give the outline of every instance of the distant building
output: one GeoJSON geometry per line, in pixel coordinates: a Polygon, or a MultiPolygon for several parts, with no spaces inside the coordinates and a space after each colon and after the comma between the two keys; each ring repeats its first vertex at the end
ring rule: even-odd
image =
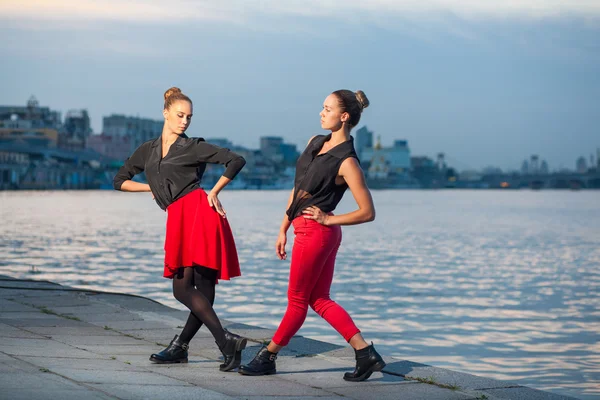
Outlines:
{"type": "Polygon", "coordinates": [[[424,156],[418,156],[414,157],[411,157],[411,166],[412,176],[418,181],[422,188],[436,187],[440,185],[439,182],[441,180],[439,171],[434,160],[428,157],[424,156]]]}
{"type": "Polygon", "coordinates": [[[32,96],[28,101],[26,106],[0,106],[0,128],[27,129],[45,129],[60,130],[62,126],[60,112],[51,110],[47,107],[40,107],[36,98],[32,96]]]}
{"type": "Polygon", "coordinates": [[[260,150],[263,155],[269,159],[276,162],[283,162],[283,154],[281,150],[281,146],[283,143],[283,137],[278,137],[266,136],[260,138],[260,150]]]}
{"type": "Polygon", "coordinates": [[[363,126],[356,131],[355,136],[355,149],[360,160],[361,159],[362,153],[365,149],[369,148],[373,148],[373,132],[368,129],[367,126],[363,126]]]}
{"type": "Polygon", "coordinates": [[[537,155],[531,155],[530,160],[529,169],[529,173],[532,174],[538,174],[539,172],[539,156],[537,155]]]}
{"type": "Polygon", "coordinates": [[[576,162],[576,172],[581,173],[586,173],[588,170],[587,163],[585,157],[581,156],[583,157],[579,157],[576,162]]]}
{"type": "Polygon", "coordinates": [[[56,129],[36,128],[27,129],[7,128],[0,128],[0,142],[18,142],[30,146],[48,148],[56,148],[57,146],[59,133],[56,129]]]}
{"type": "Polygon", "coordinates": [[[86,148],[90,149],[106,157],[121,161],[125,161],[131,154],[130,147],[130,138],[126,136],[122,137],[118,136],[110,136],[103,134],[99,134],[95,135],[90,135],[86,141],[86,148]]]}
{"type": "Polygon", "coordinates": [[[0,106],[0,141],[5,143],[10,142],[16,142],[24,145],[36,147],[51,148],[57,147],[59,135],[59,130],[62,129],[61,114],[57,111],[50,110],[48,107],[40,107],[38,101],[32,96],[28,101],[26,106],[0,106]]]}
{"type": "Polygon", "coordinates": [[[283,143],[281,146],[281,150],[283,157],[283,161],[286,166],[295,166],[297,160],[300,154],[297,149],[296,145],[283,143]]]}
{"type": "Polygon", "coordinates": [[[544,160],[542,160],[540,167],[540,174],[546,175],[549,174],[549,168],[548,163],[544,160]]]}
{"type": "Polygon", "coordinates": [[[296,145],[283,143],[283,137],[265,136],[260,138],[260,151],[262,155],[271,161],[282,166],[294,165],[299,155],[296,145]]]}
{"type": "Polygon", "coordinates": [[[124,137],[128,137],[130,141],[130,152],[132,152],[143,143],[149,140],[159,137],[162,133],[164,121],[113,114],[103,118],[103,133],[108,136],[124,137]]]}
{"type": "Polygon", "coordinates": [[[524,160],[521,167],[521,173],[524,175],[528,175],[529,173],[529,164],[528,160],[524,160]]]}
{"type": "Polygon", "coordinates": [[[411,165],[410,150],[406,140],[395,140],[393,147],[382,147],[380,140],[379,136],[374,147],[370,148],[364,148],[360,157],[362,163],[368,164],[367,175],[372,178],[384,179],[392,175],[401,175],[406,174],[410,171],[411,165]]]}
{"type": "Polygon", "coordinates": [[[58,147],[64,149],[75,151],[84,149],[85,147],[87,138],[91,135],[92,131],[89,116],[87,110],[82,109],[80,110],[69,110],[66,115],[63,128],[59,135],[58,147]]]}

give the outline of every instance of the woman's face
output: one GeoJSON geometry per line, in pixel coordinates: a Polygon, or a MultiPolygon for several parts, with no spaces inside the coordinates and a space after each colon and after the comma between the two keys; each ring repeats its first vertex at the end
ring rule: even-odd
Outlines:
{"type": "Polygon", "coordinates": [[[185,100],[180,100],[171,104],[170,108],[162,111],[165,118],[165,121],[170,131],[177,134],[183,134],[187,129],[191,123],[191,120],[193,112],[193,108],[191,103],[185,100]]]}
{"type": "Polygon", "coordinates": [[[343,122],[347,121],[348,117],[348,112],[342,112],[340,107],[338,98],[334,94],[330,94],[325,100],[323,104],[323,108],[320,113],[321,121],[321,125],[322,129],[327,130],[336,131],[342,128],[343,122]]]}

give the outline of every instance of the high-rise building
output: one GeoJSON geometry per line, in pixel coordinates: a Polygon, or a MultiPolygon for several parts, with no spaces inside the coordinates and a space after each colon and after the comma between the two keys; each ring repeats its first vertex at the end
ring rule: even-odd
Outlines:
{"type": "Polygon", "coordinates": [[[146,141],[159,137],[162,132],[164,121],[113,114],[103,118],[103,134],[108,136],[125,137],[129,137],[130,141],[130,151],[134,150],[146,141]]]}
{"type": "Polygon", "coordinates": [[[576,162],[576,171],[579,173],[586,173],[588,169],[587,164],[585,157],[582,156],[578,158],[576,162]]]}
{"type": "Polygon", "coordinates": [[[260,138],[260,150],[262,154],[269,159],[275,162],[283,162],[283,153],[282,151],[283,137],[265,136],[260,138]]]}
{"type": "Polygon", "coordinates": [[[547,162],[545,161],[547,160],[542,160],[540,167],[540,174],[547,175],[549,172],[549,167],[547,162]]]}
{"type": "Polygon", "coordinates": [[[527,159],[525,159],[522,164],[521,169],[521,173],[524,175],[528,175],[530,171],[529,170],[529,163],[527,159]]]}
{"type": "Polygon", "coordinates": [[[356,131],[355,136],[356,140],[355,141],[355,149],[360,160],[363,150],[369,148],[373,148],[373,131],[368,130],[367,126],[363,126],[356,131]]]}
{"type": "Polygon", "coordinates": [[[530,160],[529,169],[529,173],[531,174],[535,174],[539,173],[539,156],[537,155],[531,155],[530,160]]]}
{"type": "Polygon", "coordinates": [[[60,132],[58,146],[61,148],[72,150],[80,150],[85,148],[87,138],[91,135],[92,131],[90,123],[90,119],[87,110],[83,109],[79,110],[69,110],[66,115],[62,131],[60,132]]]}

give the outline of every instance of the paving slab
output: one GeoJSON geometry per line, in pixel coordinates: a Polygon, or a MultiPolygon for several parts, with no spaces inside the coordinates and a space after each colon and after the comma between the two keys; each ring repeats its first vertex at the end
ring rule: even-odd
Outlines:
{"type": "Polygon", "coordinates": [[[9,393],[0,391],[0,400],[30,400],[34,399],[39,400],[83,400],[114,400],[115,397],[96,391],[86,387],[81,389],[59,389],[49,388],[42,390],[31,388],[19,388],[11,389],[9,393]]]}
{"type": "Polygon", "coordinates": [[[2,323],[0,321],[0,338],[5,338],[9,337],[14,338],[30,338],[45,339],[44,335],[32,332],[2,323]]]}
{"type": "Polygon", "coordinates": [[[53,371],[57,369],[72,368],[75,364],[79,370],[95,370],[118,371],[134,371],[140,369],[137,367],[117,359],[103,358],[97,357],[99,358],[81,359],[75,360],[71,358],[42,357],[24,356],[19,356],[19,359],[29,364],[38,369],[43,368],[53,371]]]}
{"type": "Polygon", "coordinates": [[[358,400],[371,400],[375,399],[380,400],[468,400],[475,400],[470,395],[441,388],[433,385],[418,383],[413,383],[409,384],[400,384],[392,386],[372,386],[365,390],[360,390],[350,387],[344,388],[342,387],[330,389],[333,391],[348,398],[358,400]]]}
{"type": "Polygon", "coordinates": [[[149,355],[163,349],[163,347],[145,342],[140,342],[140,344],[132,345],[80,345],[78,347],[87,351],[88,352],[100,355],[114,356],[137,355],[149,355]]]}
{"type": "Polygon", "coordinates": [[[45,314],[46,318],[24,319],[20,319],[16,316],[11,318],[3,319],[0,321],[5,324],[17,327],[68,327],[72,328],[81,327],[90,327],[95,326],[89,323],[77,320],[69,319],[45,314]]]}
{"type": "Polygon", "coordinates": [[[189,383],[160,374],[150,372],[130,371],[124,373],[120,370],[87,370],[67,368],[53,368],[52,372],[67,378],[73,381],[83,383],[112,384],[132,384],[149,385],[172,386],[186,386],[190,385],[189,383]]]}
{"type": "Polygon", "coordinates": [[[186,400],[232,400],[236,398],[227,395],[197,386],[182,386],[180,387],[174,386],[138,385],[134,384],[122,385],[94,384],[92,386],[97,389],[122,399],[140,400],[157,399],[186,400]]]}
{"type": "Polygon", "coordinates": [[[506,388],[485,390],[484,393],[488,394],[494,397],[494,399],[526,400],[572,400],[575,398],[546,392],[526,387],[516,387],[512,388],[506,388]]]}
{"type": "Polygon", "coordinates": [[[55,341],[73,346],[81,347],[87,345],[111,346],[116,345],[134,345],[146,344],[145,342],[128,336],[118,335],[88,335],[84,336],[78,335],[79,336],[63,335],[54,335],[50,338],[55,341]]]}
{"type": "Polygon", "coordinates": [[[57,327],[53,326],[35,327],[27,327],[21,328],[21,330],[45,336],[63,335],[78,336],[118,336],[122,335],[118,332],[95,325],[90,324],[87,326],[81,326],[76,329],[72,327],[57,327]]]}
{"type": "Polygon", "coordinates": [[[38,311],[36,308],[16,302],[9,300],[5,300],[1,302],[0,303],[0,313],[15,312],[27,312],[38,311]]]}
{"type": "Polygon", "coordinates": [[[480,377],[469,374],[454,371],[446,369],[429,366],[404,360],[395,362],[388,359],[384,372],[396,374],[415,379],[431,379],[440,384],[457,386],[463,389],[476,390],[480,389],[497,388],[514,387],[519,385],[513,382],[496,380],[489,378],[480,377]]]}
{"type": "Polygon", "coordinates": [[[234,372],[224,373],[215,368],[215,370],[190,368],[171,368],[167,369],[161,369],[161,374],[168,375],[205,388],[232,396],[241,396],[251,394],[266,396],[276,396],[285,393],[292,393],[296,395],[324,396],[332,394],[320,388],[309,386],[287,381],[274,376],[252,377],[244,376],[234,372]]]}

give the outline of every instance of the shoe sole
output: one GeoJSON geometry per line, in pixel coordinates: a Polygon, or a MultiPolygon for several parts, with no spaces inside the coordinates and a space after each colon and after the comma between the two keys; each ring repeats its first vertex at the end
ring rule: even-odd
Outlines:
{"type": "Polygon", "coordinates": [[[183,359],[169,361],[165,360],[162,360],[150,357],[150,361],[157,364],[171,364],[184,363],[188,363],[188,359],[187,358],[183,359]]]}
{"type": "Polygon", "coordinates": [[[367,370],[363,375],[353,378],[348,378],[344,376],[344,380],[352,382],[356,382],[363,381],[367,379],[371,376],[373,372],[377,372],[383,370],[384,367],[385,369],[386,363],[383,361],[379,361],[367,370]]]}
{"type": "Polygon", "coordinates": [[[223,367],[218,368],[224,372],[230,371],[234,369],[239,367],[241,364],[241,351],[246,348],[247,343],[247,339],[243,337],[243,339],[237,342],[236,345],[235,354],[233,359],[231,363],[230,364],[223,367]]]}
{"type": "Polygon", "coordinates": [[[276,374],[276,369],[271,370],[263,372],[256,372],[248,371],[240,368],[238,372],[243,375],[252,376],[256,376],[271,375],[276,374]]]}

